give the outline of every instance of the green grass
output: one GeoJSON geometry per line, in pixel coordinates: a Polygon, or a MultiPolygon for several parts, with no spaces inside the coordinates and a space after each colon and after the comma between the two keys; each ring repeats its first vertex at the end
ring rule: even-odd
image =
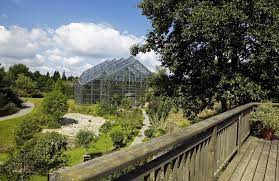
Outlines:
{"type": "Polygon", "coordinates": [[[34,108],[31,113],[28,114],[20,117],[9,119],[4,121],[0,121],[0,152],[6,151],[8,149],[14,146],[15,145],[14,136],[14,131],[17,125],[21,123],[27,116],[29,116],[38,110],[38,105],[41,104],[42,100],[43,99],[37,98],[24,98],[27,100],[35,104],[34,108]]]}
{"type": "Polygon", "coordinates": [[[7,153],[0,153],[0,165],[6,162],[9,158],[9,154],[7,153]]]}
{"type": "Polygon", "coordinates": [[[68,159],[67,166],[72,166],[79,163],[83,162],[83,157],[86,152],[86,149],[82,147],[78,147],[70,150],[68,150],[64,153],[67,155],[68,159]]]}
{"type": "Polygon", "coordinates": [[[76,164],[84,162],[83,161],[83,156],[88,153],[92,154],[101,155],[109,152],[113,150],[114,148],[113,143],[109,135],[105,134],[102,134],[96,141],[92,141],[88,148],[87,149],[82,147],[77,147],[73,149],[69,150],[68,150],[64,153],[67,155],[68,159],[67,166],[72,166],[76,164]]]}
{"type": "Polygon", "coordinates": [[[32,175],[29,179],[29,181],[47,181],[47,176],[37,175],[32,175]]]}

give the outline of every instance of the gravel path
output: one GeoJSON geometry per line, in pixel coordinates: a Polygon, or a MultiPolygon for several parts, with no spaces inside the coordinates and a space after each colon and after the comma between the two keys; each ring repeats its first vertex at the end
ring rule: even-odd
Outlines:
{"type": "Polygon", "coordinates": [[[97,117],[89,115],[82,114],[76,113],[68,113],[64,115],[64,123],[67,123],[67,125],[65,125],[58,129],[43,129],[42,133],[48,132],[52,132],[54,131],[60,133],[69,137],[75,137],[80,130],[87,130],[92,131],[97,137],[99,134],[99,130],[100,126],[106,122],[106,119],[105,119],[101,117],[97,117]]]}
{"type": "Polygon", "coordinates": [[[19,110],[18,112],[11,115],[7,115],[7,116],[0,117],[0,121],[2,121],[18,117],[25,115],[29,113],[33,110],[34,106],[34,104],[30,102],[25,102],[27,103],[23,103],[23,107],[25,108],[19,110]]]}
{"type": "Polygon", "coordinates": [[[130,146],[131,146],[142,143],[144,138],[145,138],[144,131],[148,129],[150,125],[150,123],[148,115],[147,115],[145,110],[143,108],[142,111],[144,118],[143,125],[138,135],[131,144],[130,146]]]}

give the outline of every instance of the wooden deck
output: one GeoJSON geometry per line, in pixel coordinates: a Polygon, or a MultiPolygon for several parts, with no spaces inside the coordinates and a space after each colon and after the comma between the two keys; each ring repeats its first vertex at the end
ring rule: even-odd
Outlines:
{"type": "Polygon", "coordinates": [[[268,141],[250,136],[247,140],[243,145],[240,150],[230,163],[218,180],[223,181],[251,181],[249,180],[258,181],[279,181],[279,149],[278,140],[272,141],[268,141]]]}

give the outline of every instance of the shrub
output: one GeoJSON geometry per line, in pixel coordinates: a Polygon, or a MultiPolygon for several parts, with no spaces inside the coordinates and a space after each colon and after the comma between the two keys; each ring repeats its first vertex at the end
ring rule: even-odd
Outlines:
{"type": "Polygon", "coordinates": [[[122,126],[118,125],[119,126],[114,126],[111,131],[110,133],[110,137],[111,137],[115,147],[118,148],[120,148],[124,146],[124,140],[125,136],[124,132],[122,128],[122,126]]]}
{"type": "Polygon", "coordinates": [[[144,135],[149,138],[152,138],[153,136],[153,134],[155,130],[152,128],[150,128],[144,131],[144,135]]]}
{"type": "Polygon", "coordinates": [[[11,102],[7,104],[2,108],[0,108],[0,116],[8,115],[18,112],[20,109],[13,103],[11,102]]]}
{"type": "Polygon", "coordinates": [[[77,139],[79,144],[84,147],[88,147],[89,143],[95,138],[95,135],[91,132],[87,130],[80,130],[76,136],[77,139]]]}
{"type": "Polygon", "coordinates": [[[264,103],[260,105],[259,106],[254,113],[253,112],[251,116],[252,126],[253,126],[252,129],[254,134],[259,135],[265,129],[272,129],[277,132],[279,131],[279,113],[277,109],[273,107],[271,103],[264,103]]]}
{"type": "Polygon", "coordinates": [[[31,119],[26,119],[18,125],[16,129],[14,134],[15,136],[15,140],[17,145],[20,146],[24,144],[27,141],[33,138],[35,134],[41,131],[41,128],[39,124],[36,119],[35,119],[29,118],[31,119]]]}
{"type": "Polygon", "coordinates": [[[108,133],[111,129],[113,125],[112,124],[110,121],[107,121],[102,125],[101,126],[99,129],[100,133],[108,133]]]}
{"type": "Polygon", "coordinates": [[[58,90],[54,90],[48,94],[47,95],[43,101],[42,104],[42,112],[54,118],[54,120],[58,120],[59,119],[66,113],[68,109],[68,105],[67,98],[61,91],[58,90]]]}
{"type": "Polygon", "coordinates": [[[12,179],[17,180],[21,177],[25,177],[30,176],[30,174],[38,173],[41,174],[46,175],[52,170],[61,167],[65,165],[67,161],[66,155],[63,153],[66,148],[66,138],[60,134],[53,132],[48,133],[39,135],[28,141],[18,150],[14,152],[10,159],[5,164],[4,168],[5,172],[9,179],[14,178],[12,179]]]}

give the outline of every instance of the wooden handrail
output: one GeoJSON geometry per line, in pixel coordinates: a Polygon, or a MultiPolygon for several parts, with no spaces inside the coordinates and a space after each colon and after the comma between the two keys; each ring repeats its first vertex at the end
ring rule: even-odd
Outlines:
{"type": "Polygon", "coordinates": [[[250,103],[238,107],[205,120],[173,133],[156,138],[144,143],[126,148],[71,167],[59,170],[50,175],[50,180],[99,180],[119,171],[134,165],[145,160],[149,161],[135,168],[136,169],[121,176],[120,178],[129,180],[143,178],[154,180],[158,177],[168,177],[170,174],[176,178],[185,178],[185,180],[195,178],[206,178],[206,180],[212,180],[227,163],[237,151],[241,145],[250,134],[249,119],[250,113],[254,110],[252,109],[260,103],[250,103]]]}

